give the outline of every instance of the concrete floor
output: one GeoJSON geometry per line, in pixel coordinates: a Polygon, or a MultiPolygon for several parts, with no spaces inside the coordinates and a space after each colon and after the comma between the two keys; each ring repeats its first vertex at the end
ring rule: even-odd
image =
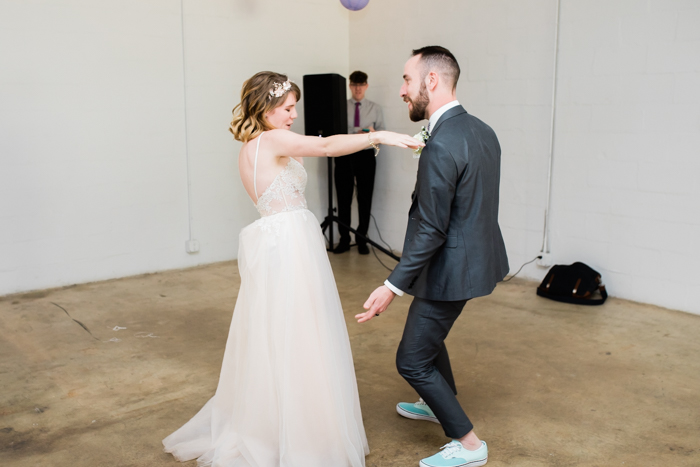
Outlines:
{"type": "MultiPolygon", "coordinates": [[[[174,466],[179,464],[161,450],[160,440],[189,419],[214,392],[239,281],[235,262],[228,262],[200,268],[149,275],[0,298],[0,466],[174,466]],[[80,321],[93,335],[73,320],[80,321]]],[[[489,466],[700,466],[700,317],[611,298],[603,307],[585,308],[548,301],[534,295],[535,284],[517,279],[498,286],[493,295],[470,302],[447,339],[462,403],[476,426],[477,434],[490,444],[489,466]]],[[[393,411],[397,401],[413,401],[417,397],[396,372],[393,360],[411,298],[397,299],[387,314],[360,326],[352,320],[371,290],[383,281],[387,273],[371,255],[363,257],[354,252],[331,257],[347,319],[354,354],[365,424],[372,452],[367,459],[367,467],[412,466],[446,442],[439,425],[402,419],[393,411]]]]}

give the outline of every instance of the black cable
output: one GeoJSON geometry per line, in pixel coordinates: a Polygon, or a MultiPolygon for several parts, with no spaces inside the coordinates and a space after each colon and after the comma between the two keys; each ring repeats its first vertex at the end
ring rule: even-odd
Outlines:
{"type": "MultiPolygon", "coordinates": [[[[378,234],[380,240],[387,248],[392,254],[395,254],[393,249],[383,238],[377,224],[375,217],[370,213],[371,218],[373,221],[378,234]]],[[[390,271],[394,270],[384,264],[376,253],[374,246],[370,244],[373,253],[378,262],[385,268],[390,271]]]]}
{"type": "Polygon", "coordinates": [[[389,271],[394,271],[392,270],[394,269],[390,268],[384,264],[376,253],[374,246],[370,244],[370,246],[375,257],[380,264],[389,271]]]}
{"type": "MultiPolygon", "coordinates": [[[[374,223],[376,229],[380,240],[393,254],[394,252],[393,248],[384,240],[382,236],[375,217],[370,213],[371,218],[374,223]]],[[[522,264],[518,271],[509,278],[501,282],[507,282],[514,278],[518,274],[522,271],[523,267],[543,257],[540,254],[531,260],[522,264]]],[[[385,268],[390,271],[394,271],[384,264],[376,253],[374,246],[370,244],[373,253],[378,262],[385,268]]],[[[354,188],[357,188],[356,184],[354,188]]]]}
{"type": "Polygon", "coordinates": [[[543,256],[539,255],[527,262],[522,265],[521,266],[515,274],[514,274],[509,278],[502,281],[503,282],[507,282],[514,278],[523,268],[524,266],[529,264],[537,260],[537,259],[541,259],[542,257],[543,256]]]}
{"type": "MultiPolygon", "coordinates": [[[[380,241],[395,255],[393,248],[384,240],[382,236],[375,217],[370,212],[370,216],[376,228],[380,241]]],[[[534,258],[526,263],[522,264],[518,271],[509,278],[502,281],[503,282],[507,282],[514,278],[518,274],[520,273],[524,266],[530,264],[543,256],[539,255],[534,258]]],[[[378,262],[385,268],[390,271],[394,271],[384,264],[376,253],[374,246],[370,244],[373,253],[378,262]]],[[[357,192],[357,185],[355,181],[354,186],[354,194],[358,193],[357,192]]]]}
{"type": "Polygon", "coordinates": [[[383,238],[377,224],[376,219],[370,212],[370,215],[373,221],[379,237],[381,241],[387,248],[393,254],[395,254],[393,249],[383,238]]]}
{"type": "MultiPolygon", "coordinates": [[[[393,248],[384,240],[378,227],[377,221],[373,214],[370,213],[370,217],[374,223],[376,229],[380,240],[387,248],[392,254],[395,254],[393,248]]],[[[379,263],[385,268],[390,271],[393,271],[393,269],[385,265],[381,260],[377,254],[375,249],[373,245],[369,244],[372,250],[373,254],[379,263]]],[[[354,180],[354,191],[353,195],[356,199],[358,189],[356,181],[354,180]]]]}

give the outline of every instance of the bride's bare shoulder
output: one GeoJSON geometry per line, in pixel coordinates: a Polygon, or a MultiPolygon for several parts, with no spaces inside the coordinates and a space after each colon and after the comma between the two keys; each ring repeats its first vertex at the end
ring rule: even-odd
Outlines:
{"type": "Polygon", "coordinates": [[[290,130],[286,129],[274,129],[265,132],[264,140],[281,143],[288,143],[295,140],[299,138],[303,138],[303,136],[296,133],[290,130]]]}
{"type": "Polygon", "coordinates": [[[307,137],[298,134],[286,129],[275,129],[266,131],[256,138],[249,141],[241,148],[240,157],[252,161],[258,146],[258,142],[260,142],[260,158],[269,159],[284,159],[285,165],[288,161],[287,157],[292,157],[303,165],[302,158],[307,154],[305,149],[308,145],[307,137]]]}

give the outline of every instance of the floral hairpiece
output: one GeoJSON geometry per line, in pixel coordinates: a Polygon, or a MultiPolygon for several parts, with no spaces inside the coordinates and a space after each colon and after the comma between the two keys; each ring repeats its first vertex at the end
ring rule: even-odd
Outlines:
{"type": "Polygon", "coordinates": [[[279,83],[275,82],[272,89],[269,91],[270,95],[270,98],[275,97],[282,97],[285,93],[291,89],[291,82],[288,80],[283,83],[279,83]]]}

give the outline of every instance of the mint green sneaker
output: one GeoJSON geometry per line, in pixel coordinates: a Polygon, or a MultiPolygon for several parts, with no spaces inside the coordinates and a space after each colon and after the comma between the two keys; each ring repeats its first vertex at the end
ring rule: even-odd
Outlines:
{"type": "Polygon", "coordinates": [[[421,397],[417,403],[411,403],[401,402],[397,404],[396,409],[399,415],[410,419],[431,421],[435,423],[440,424],[439,420],[435,416],[433,412],[421,397]]]}
{"type": "Polygon", "coordinates": [[[443,446],[440,452],[419,462],[419,467],[476,467],[485,465],[487,463],[488,451],[486,443],[482,440],[482,446],[474,451],[466,450],[459,441],[455,440],[443,446]]]}

